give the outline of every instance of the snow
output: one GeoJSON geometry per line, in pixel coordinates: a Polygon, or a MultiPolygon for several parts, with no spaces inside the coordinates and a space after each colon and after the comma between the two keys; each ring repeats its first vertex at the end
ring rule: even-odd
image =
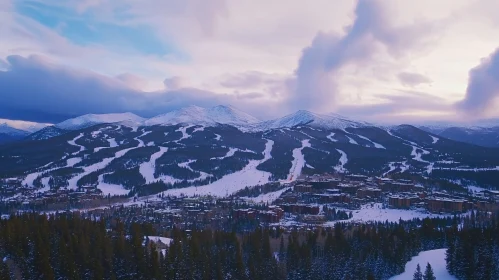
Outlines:
{"type": "Polygon", "coordinates": [[[172,241],[173,243],[173,239],[164,237],[156,236],[145,236],[144,239],[146,238],[150,240],[152,242],[156,242],[154,243],[160,242],[168,246],[169,246],[172,241]]]}
{"type": "Polygon", "coordinates": [[[27,133],[33,133],[42,129],[48,126],[52,125],[48,123],[39,123],[26,121],[14,120],[4,119],[0,119],[0,130],[2,130],[2,128],[9,128],[21,131],[27,133]]]}
{"type": "MultiPolygon", "coordinates": [[[[53,171],[58,169],[67,167],[71,167],[75,165],[80,162],[81,162],[81,158],[71,158],[66,160],[66,166],[62,167],[51,168],[51,169],[41,171],[28,174],[22,182],[22,185],[28,185],[29,187],[33,187],[34,185],[33,184],[34,180],[44,173],[53,171]]],[[[47,167],[52,164],[52,162],[48,164],[38,169],[43,169],[47,167]]]]}
{"type": "MultiPolygon", "coordinates": [[[[78,180],[87,175],[93,172],[103,169],[110,163],[115,159],[119,158],[125,155],[129,151],[141,147],[145,146],[143,141],[138,138],[142,137],[152,132],[148,131],[149,132],[144,132],[140,136],[133,138],[139,142],[138,146],[121,150],[115,153],[115,157],[105,158],[100,162],[93,164],[89,166],[82,167],[85,172],[78,174],[72,178],[68,181],[69,185],[68,188],[72,189],[76,189],[78,180]]],[[[106,184],[102,182],[99,182],[98,188],[102,190],[102,189],[106,189],[106,191],[112,190],[112,189],[116,188],[116,185],[112,185],[106,184]]]]}
{"type": "Polygon", "coordinates": [[[343,151],[342,150],[336,149],[340,154],[341,155],[339,160],[339,164],[333,168],[338,172],[341,173],[347,172],[345,171],[347,170],[343,167],[347,164],[348,160],[347,154],[343,151]]]}
{"type": "Polygon", "coordinates": [[[436,144],[440,139],[431,135],[430,136],[432,139],[432,144],[436,144]]]}
{"type": "Polygon", "coordinates": [[[351,138],[347,135],[344,135],[347,137],[350,144],[358,145],[358,144],[355,140],[351,138]]]}
{"type": "Polygon", "coordinates": [[[255,169],[257,166],[271,158],[271,153],[274,142],[271,140],[267,140],[266,146],[263,153],[265,157],[261,160],[250,160],[248,164],[241,170],[234,173],[223,176],[221,179],[207,185],[201,186],[195,186],[178,189],[171,189],[164,192],[165,195],[185,195],[189,196],[200,195],[212,195],[222,197],[224,197],[247,187],[252,186],[261,185],[269,182],[269,180],[271,173],[255,169]]]}
{"type": "Polygon", "coordinates": [[[225,158],[232,157],[235,153],[235,152],[239,150],[240,149],[234,148],[229,148],[229,151],[224,156],[220,157],[211,158],[212,160],[215,159],[220,159],[220,160],[225,158]]]}
{"type": "Polygon", "coordinates": [[[147,162],[142,163],[139,167],[139,171],[141,174],[145,179],[147,184],[151,183],[157,180],[154,175],[155,173],[156,160],[160,158],[162,155],[168,151],[168,148],[163,147],[159,147],[160,149],[159,151],[151,155],[150,160],[147,162]]]}
{"type": "Polygon", "coordinates": [[[188,124],[216,125],[219,124],[242,125],[257,123],[257,119],[233,107],[220,105],[208,109],[196,106],[190,106],[169,112],[152,118],[145,121],[145,125],[165,125],[188,124]]]}
{"type": "Polygon", "coordinates": [[[333,142],[337,142],[337,140],[333,138],[335,134],[336,133],[331,133],[326,137],[333,142]]]}
{"type": "Polygon", "coordinates": [[[174,142],[178,142],[177,143],[181,141],[182,140],[189,138],[190,136],[187,132],[186,130],[194,125],[190,125],[185,127],[180,127],[180,128],[176,130],[176,132],[180,132],[182,133],[182,137],[179,139],[174,141],[174,142]]]}
{"type": "Polygon", "coordinates": [[[128,121],[136,122],[141,123],[144,119],[134,114],[130,113],[119,113],[117,114],[89,114],[66,120],[66,121],[56,124],[56,127],[63,129],[71,130],[75,130],[87,127],[98,124],[109,123],[114,123],[128,121]]]}
{"type": "MultiPolygon", "coordinates": [[[[397,209],[393,209],[389,208],[383,209],[382,203],[375,203],[369,204],[362,205],[360,210],[352,210],[353,217],[348,221],[357,222],[367,222],[371,221],[384,222],[388,220],[390,222],[398,222],[400,219],[405,220],[411,220],[415,218],[420,218],[422,219],[427,217],[431,218],[444,217],[452,217],[452,214],[444,215],[435,214],[413,210],[397,209]]],[[[345,211],[351,211],[350,209],[345,211]]]]}
{"type": "Polygon", "coordinates": [[[301,174],[302,170],[306,163],[302,150],[306,147],[311,147],[310,140],[311,139],[301,140],[302,146],[299,148],[295,148],[293,151],[293,157],[294,159],[292,163],[292,166],[289,172],[288,178],[285,182],[291,182],[297,179],[301,174]]]}
{"type": "Polygon", "coordinates": [[[189,161],[177,164],[178,166],[182,168],[186,168],[190,170],[190,171],[194,171],[190,166],[190,164],[196,162],[196,160],[187,160],[189,161]]]}
{"type": "Polygon", "coordinates": [[[457,279],[448,272],[446,268],[446,249],[435,249],[437,250],[432,250],[420,252],[417,256],[413,257],[410,261],[406,263],[404,273],[390,278],[390,280],[403,280],[412,279],[417,266],[419,264],[423,275],[427,264],[429,262],[433,270],[435,276],[437,280],[455,280],[457,279]]]}
{"type": "Polygon", "coordinates": [[[72,153],[72,155],[75,155],[85,150],[85,147],[77,144],[75,142],[79,139],[83,137],[84,135],[85,134],[81,133],[72,140],[68,141],[68,144],[79,148],[79,151],[77,152],[72,153]]]}
{"type": "Polygon", "coordinates": [[[43,187],[35,191],[35,193],[43,193],[49,191],[50,189],[49,183],[48,183],[50,179],[50,177],[45,177],[41,179],[41,184],[42,182],[43,187]]]}
{"type": "Polygon", "coordinates": [[[270,204],[280,197],[282,193],[286,192],[288,190],[292,188],[290,187],[289,187],[277,191],[259,195],[258,197],[242,197],[242,199],[244,199],[248,201],[251,201],[255,203],[270,204]]]}
{"type": "Polygon", "coordinates": [[[375,148],[382,149],[387,149],[382,145],[380,144],[375,142],[364,136],[360,135],[357,134],[357,136],[367,141],[368,141],[373,144],[375,148]]]}
{"type": "Polygon", "coordinates": [[[98,184],[97,188],[100,189],[105,196],[110,195],[110,196],[121,195],[126,195],[130,192],[127,190],[121,185],[112,184],[106,183],[104,181],[104,176],[111,173],[105,173],[98,176],[98,184]]]}
{"type": "Polygon", "coordinates": [[[411,157],[412,156],[413,156],[413,160],[426,163],[430,163],[427,161],[422,159],[422,155],[426,155],[431,153],[430,152],[418,147],[414,145],[412,145],[411,157]],[[423,153],[418,152],[420,149],[422,152],[423,153]]]}
{"type": "Polygon", "coordinates": [[[215,136],[215,140],[220,141],[221,139],[221,135],[217,134],[215,134],[216,138],[215,136]]]}
{"type": "Polygon", "coordinates": [[[116,138],[111,138],[109,139],[105,139],[108,141],[109,145],[109,147],[98,147],[94,149],[94,152],[97,152],[104,149],[117,147],[118,145],[118,144],[115,139],[116,138]]]}
{"type": "Polygon", "coordinates": [[[268,130],[288,127],[289,128],[294,127],[301,125],[306,125],[310,127],[320,128],[327,129],[344,129],[348,127],[362,127],[370,125],[366,123],[349,120],[341,116],[332,114],[318,114],[314,113],[304,110],[300,110],[294,113],[275,120],[265,121],[255,125],[251,128],[254,130],[268,130]]]}
{"type": "Polygon", "coordinates": [[[199,131],[204,131],[205,127],[203,126],[199,127],[198,127],[194,129],[192,133],[199,132],[197,131],[201,132],[199,131]]]}

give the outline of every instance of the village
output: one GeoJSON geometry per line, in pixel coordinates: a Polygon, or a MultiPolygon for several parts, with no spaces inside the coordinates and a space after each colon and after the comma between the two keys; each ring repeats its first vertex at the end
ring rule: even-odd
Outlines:
{"type": "Polygon", "coordinates": [[[104,196],[95,188],[81,188],[75,191],[64,189],[40,193],[32,189],[20,186],[11,181],[7,182],[3,181],[1,187],[1,214],[10,214],[16,211],[70,211],[94,219],[119,220],[129,223],[152,223],[160,230],[169,230],[173,228],[190,229],[201,229],[205,228],[227,230],[235,227],[240,230],[249,230],[258,226],[315,226],[330,225],[337,221],[353,221],[364,222],[397,219],[423,218],[428,216],[461,214],[471,210],[493,212],[499,210],[499,191],[488,190],[472,191],[465,193],[448,192],[444,190],[438,191],[406,179],[392,179],[350,174],[301,176],[297,181],[273,184],[271,188],[279,188],[269,193],[257,193],[258,197],[232,195],[224,198],[209,196],[179,197],[160,194],[143,198],[137,197],[116,197],[104,196]],[[375,211],[379,212],[374,220],[371,216],[375,211]],[[263,196],[271,199],[257,199],[263,196]]]}

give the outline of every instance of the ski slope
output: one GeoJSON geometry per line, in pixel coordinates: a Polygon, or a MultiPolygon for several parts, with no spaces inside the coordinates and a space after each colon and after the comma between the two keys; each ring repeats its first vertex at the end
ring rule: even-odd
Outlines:
{"type": "Polygon", "coordinates": [[[201,186],[195,186],[177,189],[171,189],[164,192],[164,195],[170,195],[179,196],[183,195],[187,196],[204,195],[211,195],[220,197],[224,197],[236,192],[246,187],[260,185],[268,183],[271,173],[255,169],[257,166],[271,158],[271,153],[274,141],[268,139],[266,145],[264,152],[263,151],[264,157],[262,160],[250,160],[248,164],[241,170],[234,173],[223,176],[221,179],[209,184],[201,186]]]}

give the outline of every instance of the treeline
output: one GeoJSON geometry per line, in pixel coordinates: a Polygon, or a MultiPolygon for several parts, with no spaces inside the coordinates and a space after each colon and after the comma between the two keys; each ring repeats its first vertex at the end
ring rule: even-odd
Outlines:
{"type": "Polygon", "coordinates": [[[463,225],[461,230],[455,223],[449,235],[449,243],[446,258],[448,271],[459,279],[479,279],[483,280],[490,279],[499,279],[499,224],[497,218],[490,221],[483,219],[483,214],[472,214],[470,218],[470,222],[463,225]]]}
{"type": "Polygon", "coordinates": [[[448,270],[459,279],[498,279],[499,249],[499,225],[489,215],[472,213],[469,218],[423,219],[397,223],[379,223],[355,225],[338,223],[333,228],[285,232],[279,229],[266,229],[260,228],[242,233],[206,230],[200,231],[184,231],[175,229],[168,233],[174,241],[167,247],[149,241],[145,236],[157,235],[150,224],[124,224],[119,221],[94,221],[83,219],[75,214],[52,216],[33,214],[25,214],[0,221],[0,279],[207,279],[386,279],[403,272],[406,262],[421,251],[448,247],[448,270]]]}

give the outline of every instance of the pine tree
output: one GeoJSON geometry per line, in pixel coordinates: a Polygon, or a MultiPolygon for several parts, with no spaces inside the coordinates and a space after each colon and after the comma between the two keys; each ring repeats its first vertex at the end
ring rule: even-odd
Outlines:
{"type": "Polygon", "coordinates": [[[413,280],[423,280],[423,275],[421,271],[421,269],[419,264],[417,264],[417,266],[416,271],[415,271],[413,276],[413,280]]]}
{"type": "Polygon", "coordinates": [[[436,276],[435,278],[433,270],[430,264],[428,262],[426,268],[423,278],[423,280],[436,280],[436,276]]]}

